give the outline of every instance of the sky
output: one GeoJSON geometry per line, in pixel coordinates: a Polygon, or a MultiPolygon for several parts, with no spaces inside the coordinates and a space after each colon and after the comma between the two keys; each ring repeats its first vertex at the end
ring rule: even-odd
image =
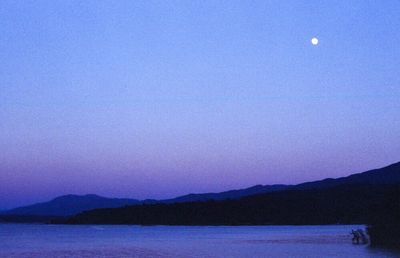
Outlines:
{"type": "Polygon", "coordinates": [[[53,1],[4,1],[0,5],[0,210],[50,199],[60,195],[93,193],[110,197],[153,198],[168,198],[189,193],[215,192],[261,184],[292,184],[329,177],[339,177],[391,164],[400,160],[400,1],[293,1],[53,1]],[[310,41],[314,36],[320,40],[314,47],[310,41]]]}

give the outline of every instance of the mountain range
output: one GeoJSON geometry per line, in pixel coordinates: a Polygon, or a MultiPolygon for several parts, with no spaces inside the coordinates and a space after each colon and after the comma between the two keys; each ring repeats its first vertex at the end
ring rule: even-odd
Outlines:
{"type": "Polygon", "coordinates": [[[141,203],[139,200],[131,199],[107,198],[99,196],[94,194],[80,195],[73,195],[72,194],[58,197],[50,201],[17,208],[1,212],[2,214],[17,215],[24,215],[47,216],[70,216],[81,212],[85,210],[100,208],[110,208],[121,207],[127,205],[132,205],[141,203]]]}
{"type": "Polygon", "coordinates": [[[103,208],[115,208],[130,205],[145,204],[168,203],[176,203],[202,201],[213,200],[217,200],[236,199],[251,195],[276,191],[279,191],[285,189],[290,186],[282,185],[257,185],[245,189],[233,190],[217,193],[191,194],[185,195],[170,199],[160,200],[147,199],[145,200],[112,198],[108,198],[93,194],[81,195],[66,195],[58,197],[50,201],[16,208],[1,212],[0,214],[7,215],[34,216],[59,216],[64,217],[74,215],[87,210],[103,208]]]}
{"type": "Polygon", "coordinates": [[[131,224],[152,225],[156,224],[167,225],[278,225],[283,224],[287,225],[322,224],[376,224],[382,221],[396,225],[400,214],[400,162],[386,167],[336,179],[328,179],[286,187],[282,190],[246,196],[238,199],[200,201],[194,202],[170,203],[161,203],[129,206],[111,209],[99,209],[86,211],[61,222],[71,224],[131,224]]]}
{"type": "MultiPolygon", "coordinates": [[[[260,198],[263,196],[270,196],[266,198],[271,198],[271,196],[284,195],[295,192],[300,195],[312,191],[329,191],[329,189],[349,189],[350,186],[357,187],[363,187],[367,189],[379,186],[400,185],[400,162],[386,167],[335,179],[330,178],[322,180],[304,183],[296,185],[258,185],[244,189],[234,190],[217,193],[191,194],[177,197],[172,199],[160,200],[142,200],[130,199],[108,198],[92,194],[86,195],[67,195],[58,197],[50,201],[17,208],[2,212],[2,216],[8,216],[9,220],[13,216],[34,216],[55,217],[67,217],[75,215],[88,210],[98,209],[111,210],[106,208],[114,208],[129,209],[125,206],[142,206],[145,204],[146,207],[153,205],[171,205],[191,203],[202,203],[212,201],[217,201],[217,203],[223,201],[228,202],[238,200],[247,200],[250,202],[254,199],[260,198]]],[[[113,211],[119,209],[112,209],[113,211]]]]}

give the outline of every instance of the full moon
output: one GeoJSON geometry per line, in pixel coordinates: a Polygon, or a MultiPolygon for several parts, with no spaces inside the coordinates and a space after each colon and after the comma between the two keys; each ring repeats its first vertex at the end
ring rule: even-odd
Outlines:
{"type": "Polygon", "coordinates": [[[313,45],[317,45],[319,42],[318,38],[314,37],[311,39],[312,46],[313,45]]]}

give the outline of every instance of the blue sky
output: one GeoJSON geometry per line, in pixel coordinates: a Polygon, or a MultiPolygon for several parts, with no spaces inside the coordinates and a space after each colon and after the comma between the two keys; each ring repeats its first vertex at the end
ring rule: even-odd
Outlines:
{"type": "Polygon", "coordinates": [[[250,186],[255,184],[296,183],[328,177],[338,177],[399,161],[400,147],[400,78],[398,71],[400,64],[400,1],[0,1],[0,207],[5,208],[47,199],[66,193],[88,193],[139,198],[166,198],[190,192],[219,191],[250,186]],[[309,43],[313,36],[320,38],[316,47],[309,43]]]}

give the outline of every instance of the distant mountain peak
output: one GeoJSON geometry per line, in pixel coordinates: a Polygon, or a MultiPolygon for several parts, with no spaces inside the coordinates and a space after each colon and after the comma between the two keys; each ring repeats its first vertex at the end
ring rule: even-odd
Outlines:
{"type": "Polygon", "coordinates": [[[27,206],[17,208],[4,212],[7,214],[19,215],[56,216],[68,216],[76,214],[86,210],[102,208],[114,208],[129,205],[139,204],[140,200],[130,199],[108,198],[93,194],[78,195],[74,194],[67,194],[55,198],[47,202],[39,203],[27,206]]]}

